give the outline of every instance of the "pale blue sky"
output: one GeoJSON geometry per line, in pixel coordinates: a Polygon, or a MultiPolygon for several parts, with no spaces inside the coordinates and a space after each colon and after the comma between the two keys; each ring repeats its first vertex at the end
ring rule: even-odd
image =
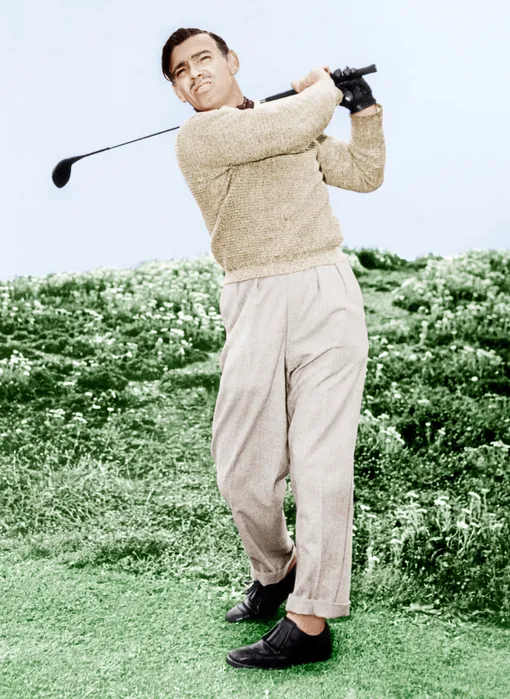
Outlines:
{"type": "MultiPolygon", "coordinates": [[[[111,146],[179,125],[195,113],[190,105],[181,103],[160,71],[161,49],[171,33],[183,25],[217,32],[239,55],[241,66],[237,79],[244,95],[257,100],[291,88],[291,81],[302,77],[317,65],[326,64],[332,69],[376,64],[378,72],[366,77],[378,102],[383,105],[387,160],[384,186],[372,193],[362,194],[329,187],[331,204],[342,228],[345,247],[378,247],[411,259],[428,252],[449,256],[469,249],[510,248],[509,184],[510,140],[509,40],[510,10],[498,0],[475,3],[456,0],[409,4],[408,0],[304,3],[289,1],[172,3],[154,0],[135,3],[125,0],[66,2],[62,0],[1,0],[0,7],[0,183],[1,279],[58,272],[77,272],[99,267],[130,268],[145,260],[191,258],[210,252],[210,239],[200,211],[177,166],[174,149],[177,130],[86,158],[73,166],[71,181],[61,190],[53,185],[50,172],[61,159],[111,146]]],[[[346,141],[350,139],[349,111],[339,106],[325,132],[346,141]]]]}

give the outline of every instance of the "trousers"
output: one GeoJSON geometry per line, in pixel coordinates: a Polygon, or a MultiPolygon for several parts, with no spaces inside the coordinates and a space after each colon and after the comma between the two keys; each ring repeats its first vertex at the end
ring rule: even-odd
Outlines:
{"type": "Polygon", "coordinates": [[[226,340],[219,359],[221,375],[212,424],[211,454],[216,467],[217,485],[230,510],[250,563],[251,578],[267,586],[285,578],[295,555],[297,559],[295,586],[286,603],[286,611],[331,618],[349,615],[352,556],[354,458],[369,349],[363,294],[347,257],[342,251],[341,261],[286,274],[255,278],[223,285],[219,308],[226,332],[226,340]],[[288,475],[296,508],[295,544],[289,534],[283,507],[288,475]]]}

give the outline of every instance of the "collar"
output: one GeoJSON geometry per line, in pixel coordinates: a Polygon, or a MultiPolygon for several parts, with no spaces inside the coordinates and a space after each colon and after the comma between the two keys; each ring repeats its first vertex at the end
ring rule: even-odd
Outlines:
{"type": "MultiPolygon", "coordinates": [[[[253,109],[255,105],[254,101],[251,100],[246,97],[244,97],[244,99],[242,103],[235,108],[242,110],[247,109],[253,109]]],[[[198,113],[202,113],[201,110],[197,110],[197,109],[193,107],[194,111],[198,113]]]]}
{"type": "Polygon", "coordinates": [[[236,108],[241,110],[246,109],[253,109],[254,107],[254,101],[251,100],[244,96],[244,100],[242,104],[237,106],[236,108]]]}

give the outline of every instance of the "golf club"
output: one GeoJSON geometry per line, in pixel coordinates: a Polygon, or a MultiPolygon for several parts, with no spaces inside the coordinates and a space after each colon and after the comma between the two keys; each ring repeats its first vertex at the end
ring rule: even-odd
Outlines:
{"type": "MultiPolygon", "coordinates": [[[[354,95],[348,90],[349,86],[354,88],[362,76],[366,74],[377,72],[375,63],[360,69],[350,69],[348,66],[343,72],[339,69],[329,74],[335,83],[344,93],[343,106],[350,107],[355,101],[354,95]]],[[[141,140],[174,130],[181,127],[177,126],[147,136],[85,154],[72,157],[61,160],[54,168],[52,174],[53,183],[59,188],[65,187],[70,178],[72,165],[79,160],[86,157],[141,140]]],[[[296,94],[298,93],[292,89],[287,91],[273,95],[261,100],[260,103],[264,103],[296,94]]],[[[363,108],[361,104],[357,106],[363,108]]]]}

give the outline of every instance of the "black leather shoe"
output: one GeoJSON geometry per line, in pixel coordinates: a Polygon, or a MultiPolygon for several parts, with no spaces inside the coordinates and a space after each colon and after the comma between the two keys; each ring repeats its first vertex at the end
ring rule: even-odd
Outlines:
{"type": "Polygon", "coordinates": [[[331,659],[332,651],[332,642],[330,628],[326,621],[324,630],[319,635],[310,635],[303,632],[289,617],[285,616],[267,633],[256,643],[230,651],[226,659],[228,664],[236,668],[269,669],[281,669],[305,663],[318,662],[331,659]]]}
{"type": "Polygon", "coordinates": [[[229,610],[226,615],[226,620],[230,622],[236,622],[248,620],[269,620],[273,618],[281,605],[288,597],[294,588],[297,562],[284,579],[276,583],[263,586],[259,581],[253,581],[249,588],[245,592],[247,595],[246,599],[229,610]]]}

